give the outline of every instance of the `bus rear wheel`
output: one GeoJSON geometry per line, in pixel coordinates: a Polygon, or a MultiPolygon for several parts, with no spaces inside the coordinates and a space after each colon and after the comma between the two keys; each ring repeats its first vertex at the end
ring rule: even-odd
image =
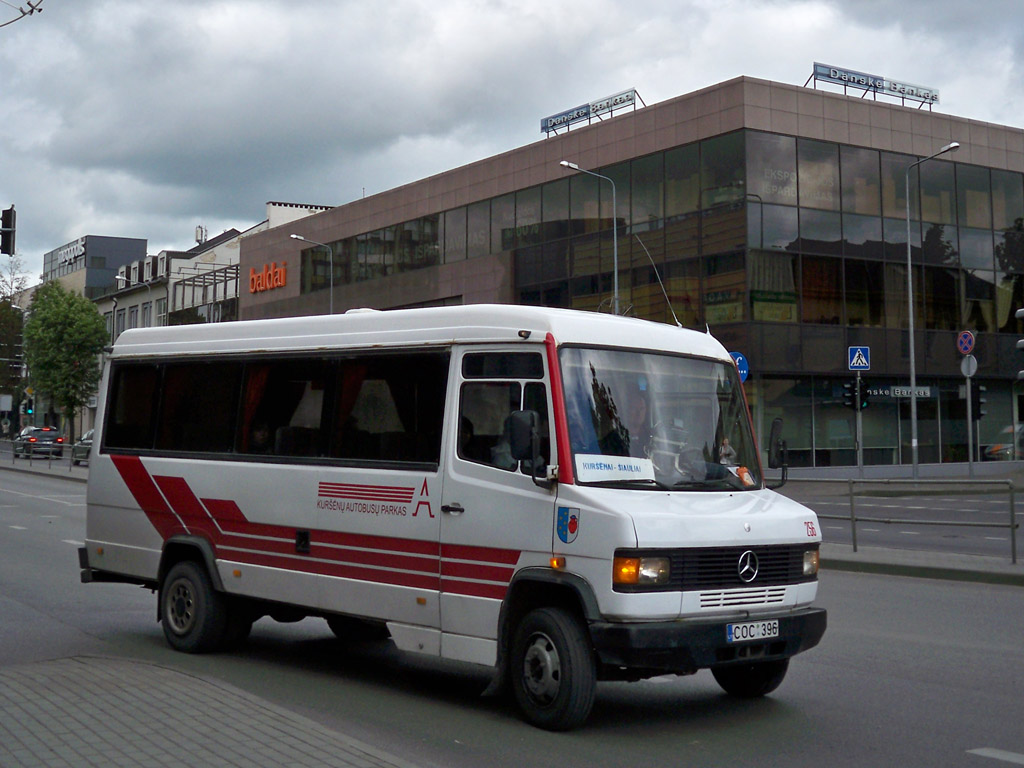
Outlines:
{"type": "Polygon", "coordinates": [[[596,684],[596,666],[586,630],[574,615],[560,608],[534,609],[521,620],[514,634],[509,668],[513,692],[518,705],[527,720],[538,727],[556,731],[572,729],[582,724],[590,713],[594,700],[596,684]]]}
{"type": "Polygon", "coordinates": [[[225,598],[215,590],[205,568],[192,561],[182,561],[171,567],[163,580],[160,592],[161,621],[165,637],[173,649],[189,653],[205,653],[218,649],[224,639],[227,619],[225,598]]]}

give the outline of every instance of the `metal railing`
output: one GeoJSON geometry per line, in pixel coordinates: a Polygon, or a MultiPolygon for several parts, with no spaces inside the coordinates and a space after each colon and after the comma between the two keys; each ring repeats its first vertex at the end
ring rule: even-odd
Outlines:
{"type": "MultiPolygon", "coordinates": [[[[852,547],[854,552],[858,550],[857,523],[866,523],[961,527],[978,527],[1010,530],[1011,563],[1017,564],[1016,530],[1018,526],[1015,513],[1015,488],[1012,480],[1004,479],[980,480],[945,480],[937,479],[915,480],[893,479],[821,479],[807,480],[817,483],[847,483],[850,509],[849,516],[817,513],[820,519],[849,520],[851,528],[852,547]],[[867,494],[855,492],[855,485],[873,486],[910,487],[919,492],[923,486],[929,489],[939,486],[955,487],[954,495],[968,495],[973,486],[1004,486],[1009,499],[1008,523],[1000,523],[883,517],[857,516],[856,498],[867,494]]],[[[912,491],[902,492],[898,490],[891,495],[907,496],[916,494],[912,491]]]]}

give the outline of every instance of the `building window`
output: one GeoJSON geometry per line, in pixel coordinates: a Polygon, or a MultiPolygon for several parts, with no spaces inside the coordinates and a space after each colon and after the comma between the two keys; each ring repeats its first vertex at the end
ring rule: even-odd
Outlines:
{"type": "Polygon", "coordinates": [[[700,145],[701,161],[701,171],[700,182],[701,186],[700,207],[706,209],[721,205],[736,203],[743,200],[745,196],[745,156],[744,131],[738,131],[702,141],[700,145]]]}
{"type": "Polygon", "coordinates": [[[805,252],[834,255],[840,255],[842,250],[841,219],[839,213],[800,208],[800,250],[805,252]]]}
{"type": "Polygon", "coordinates": [[[655,227],[664,217],[664,180],[663,155],[659,153],[635,160],[632,164],[632,210],[631,221],[635,230],[644,231],[655,227]]]}
{"type": "Polygon", "coordinates": [[[665,216],[672,217],[697,211],[699,206],[700,184],[699,145],[695,143],[666,151],[665,156],[665,216]]]}
{"type": "Polygon", "coordinates": [[[467,206],[467,258],[475,258],[488,255],[491,251],[490,242],[490,204],[487,200],[467,206]]]}
{"type": "Polygon", "coordinates": [[[542,189],[542,204],[543,240],[548,241],[561,239],[569,236],[569,178],[567,177],[544,185],[542,189]]]}
{"type": "Polygon", "coordinates": [[[128,328],[135,328],[139,327],[138,321],[139,319],[139,309],[138,305],[133,307],[129,308],[128,323],[128,328]]]}
{"type": "Polygon", "coordinates": [[[958,204],[958,223],[960,227],[987,229],[992,228],[991,188],[990,188],[989,169],[976,166],[956,164],[956,185],[958,204]]]}
{"type": "Polygon", "coordinates": [[[761,251],[751,251],[748,255],[748,267],[750,286],[751,319],[756,322],[795,323],[799,321],[797,282],[797,256],[789,254],[772,253],[761,251]]]}
{"type": "Polygon", "coordinates": [[[841,259],[805,256],[802,260],[801,271],[801,289],[803,313],[802,322],[820,324],[841,324],[843,312],[842,301],[842,264],[841,259]]]}
{"type": "Polygon", "coordinates": [[[806,207],[832,211],[838,211],[840,207],[839,162],[839,147],[834,144],[804,139],[798,141],[798,164],[800,193],[799,198],[801,207],[806,207]]]}
{"type": "Polygon", "coordinates": [[[451,263],[457,261],[465,260],[467,255],[467,210],[465,206],[445,212],[444,217],[444,263],[451,263]]]}
{"type": "Polygon", "coordinates": [[[918,166],[920,181],[921,205],[921,215],[923,222],[947,225],[956,225],[955,207],[956,208],[954,173],[954,163],[937,160],[933,160],[918,166]]]}
{"type": "Polygon", "coordinates": [[[515,222],[515,194],[508,194],[491,200],[491,246],[492,252],[505,252],[510,251],[514,248],[515,222]]]}
{"type": "Polygon", "coordinates": [[[884,292],[883,265],[879,262],[874,262],[855,260],[846,260],[844,267],[844,275],[847,321],[850,326],[882,327],[884,323],[884,292]]]}
{"type": "Polygon", "coordinates": [[[842,145],[840,149],[840,167],[842,183],[842,211],[878,217],[881,211],[881,200],[879,158],[879,151],[842,145]]]}
{"type": "Polygon", "coordinates": [[[1024,179],[1024,175],[1010,171],[992,170],[991,179],[993,198],[993,225],[996,230],[1006,230],[1021,226],[1018,222],[1024,219],[1024,188],[1021,183],[1024,179]]]}
{"type": "Polygon", "coordinates": [[[795,205],[797,201],[796,143],[793,137],[750,131],[746,131],[747,183],[748,198],[766,203],[774,203],[795,205]]]}

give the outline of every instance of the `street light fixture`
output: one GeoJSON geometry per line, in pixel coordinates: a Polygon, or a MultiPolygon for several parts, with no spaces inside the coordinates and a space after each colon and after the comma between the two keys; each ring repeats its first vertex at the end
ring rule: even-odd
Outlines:
{"type": "Polygon", "coordinates": [[[562,159],[559,164],[565,168],[599,178],[607,181],[611,184],[612,192],[613,244],[613,314],[618,315],[619,310],[618,252],[617,241],[617,214],[616,191],[614,180],[607,176],[580,167],[576,164],[562,159]]]}
{"type": "Polygon", "coordinates": [[[290,234],[290,238],[301,241],[324,248],[328,251],[329,257],[329,314],[333,314],[333,261],[334,255],[333,248],[326,244],[314,241],[297,234],[290,234]]]}
{"type": "Polygon", "coordinates": [[[913,168],[946,153],[958,151],[960,144],[954,141],[941,148],[938,152],[909,164],[906,169],[905,189],[906,199],[907,244],[908,328],[910,383],[912,475],[915,480],[919,475],[919,460],[915,353],[914,344],[914,317],[913,278],[911,252],[911,217],[910,194],[910,173],[913,168]]]}

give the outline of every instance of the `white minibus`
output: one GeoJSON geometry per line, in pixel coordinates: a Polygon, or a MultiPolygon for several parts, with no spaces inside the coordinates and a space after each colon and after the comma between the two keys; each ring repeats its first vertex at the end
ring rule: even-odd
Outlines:
{"type": "MultiPolygon", "coordinates": [[[[105,363],[89,478],[86,545],[79,551],[83,582],[128,582],[158,591],[158,618],[169,645],[186,653],[223,650],[245,639],[258,618],[322,617],[340,639],[387,636],[403,651],[484,665],[494,670],[493,689],[509,689],[527,721],[560,731],[582,725],[592,708],[597,680],[632,680],[709,669],[726,693],[743,697],[763,696],[781,684],[791,656],[817,645],[826,628],[826,611],[812,605],[816,596],[820,531],[815,513],[767,487],[740,378],[728,352],[709,334],[636,319],[578,311],[503,305],[473,305],[129,330],[120,335],[105,363]]],[[[773,428],[768,463],[777,466],[780,441],[773,428]]]]}

